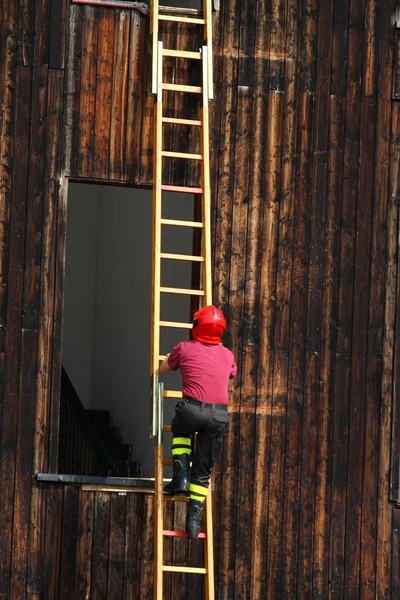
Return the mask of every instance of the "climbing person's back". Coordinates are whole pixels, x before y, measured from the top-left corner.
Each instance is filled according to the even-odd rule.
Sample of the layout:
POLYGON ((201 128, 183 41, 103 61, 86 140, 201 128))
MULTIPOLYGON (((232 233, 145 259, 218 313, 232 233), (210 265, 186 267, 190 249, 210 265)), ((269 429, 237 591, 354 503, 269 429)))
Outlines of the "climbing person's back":
POLYGON ((228 380, 236 375, 236 367, 234 357, 231 351, 226 348, 221 344, 209 344, 195 340, 179 343, 170 354, 168 358, 169 367, 173 370, 180 369, 182 380, 182 389, 183 397, 192 397, 204 402, 219 404, 228 404, 228 380))

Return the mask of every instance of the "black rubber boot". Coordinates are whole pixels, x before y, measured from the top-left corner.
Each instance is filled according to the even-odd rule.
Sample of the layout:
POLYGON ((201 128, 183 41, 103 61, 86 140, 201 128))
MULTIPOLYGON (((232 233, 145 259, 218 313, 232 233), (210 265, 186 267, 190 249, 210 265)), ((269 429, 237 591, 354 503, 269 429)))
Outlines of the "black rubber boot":
POLYGON ((190 499, 188 509, 186 521, 186 531, 188 534, 189 539, 197 539, 201 529, 202 517, 203 512, 205 504, 205 501, 201 502, 196 500, 190 499))
POLYGON ((173 456, 173 477, 171 481, 164 486, 164 492, 174 494, 187 494, 189 485, 190 471, 190 458, 188 454, 182 454, 173 456))

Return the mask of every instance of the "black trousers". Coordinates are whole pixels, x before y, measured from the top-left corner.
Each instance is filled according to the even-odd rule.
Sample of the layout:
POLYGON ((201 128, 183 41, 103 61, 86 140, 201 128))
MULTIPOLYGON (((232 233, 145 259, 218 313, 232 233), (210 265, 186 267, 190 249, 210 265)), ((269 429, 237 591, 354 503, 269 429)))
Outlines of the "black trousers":
POLYGON ((174 435, 190 436, 197 432, 196 446, 192 460, 191 483, 208 488, 211 473, 211 469, 216 463, 223 438, 227 431, 229 420, 229 416, 226 405, 204 403, 192 398, 186 398, 176 404, 175 415, 171 423, 171 428, 174 435))

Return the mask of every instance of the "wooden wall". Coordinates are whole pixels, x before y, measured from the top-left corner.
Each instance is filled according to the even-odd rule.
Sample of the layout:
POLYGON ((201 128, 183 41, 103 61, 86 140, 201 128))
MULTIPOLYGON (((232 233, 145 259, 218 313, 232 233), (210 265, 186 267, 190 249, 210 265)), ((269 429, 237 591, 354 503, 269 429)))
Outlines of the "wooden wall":
MULTIPOLYGON (((238 359, 239 375, 232 396, 231 427, 217 471, 215 501, 216 583, 218 599, 398 599, 400 594, 398 474, 400 448, 399 413, 400 351, 398 254, 400 127, 399 81, 400 47, 394 24, 396 0, 224 0, 214 17, 216 98, 212 106, 212 163, 215 302, 225 311, 229 322, 229 343, 238 359)), ((151 185, 152 130, 149 86, 147 17, 135 11, 76 6, 64 0, 3 0, 0 9, 0 514, 0 598, 151 598, 152 516, 151 497, 84 492, 71 486, 38 486, 35 473, 56 471, 64 255, 66 228, 67 178, 151 185)), ((165 599, 201 598, 201 584, 168 579, 165 599)), ((195 183, 197 171, 166 163, 164 177, 170 181, 195 183)), ((167 130, 166 141, 177 148, 197 146, 186 130, 167 130)), ((169 115, 191 110, 183 98, 169 98, 169 115)), ((178 82, 186 76, 182 63, 170 62, 167 70, 178 82)), ((178 28, 186 49, 196 46, 191 31, 178 28)), ((172 42, 173 32, 166 30, 163 40, 172 42)), ((185 551, 170 547, 178 559, 185 551)), ((194 83, 199 73, 189 70, 194 83)))

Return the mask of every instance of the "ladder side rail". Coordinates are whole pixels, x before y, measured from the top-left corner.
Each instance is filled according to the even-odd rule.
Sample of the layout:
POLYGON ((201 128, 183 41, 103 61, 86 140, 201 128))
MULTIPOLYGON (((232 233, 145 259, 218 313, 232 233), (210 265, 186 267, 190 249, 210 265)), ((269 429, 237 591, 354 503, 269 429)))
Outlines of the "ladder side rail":
POLYGON ((155 448, 155 483, 154 506, 154 526, 155 546, 154 569, 154 594, 155 600, 163 600, 163 562, 164 558, 163 539, 163 472, 164 454, 162 434, 163 434, 163 384, 159 383, 158 388, 156 414, 157 412, 157 440, 155 448))
POLYGON ((155 95, 157 94, 158 81, 158 47, 159 25, 159 0, 150 0, 150 31, 152 42, 152 94, 155 95))
POLYGON ((204 9, 205 27, 205 39, 207 46, 208 54, 207 63, 207 72, 208 94, 208 99, 211 100, 214 98, 213 89, 213 64, 212 37, 213 33, 212 22, 212 0, 203 0, 204 9))
POLYGON ((203 46, 202 51, 202 72, 203 86, 202 119, 203 126, 201 132, 201 152, 203 157, 202 166, 202 185, 203 189, 202 200, 202 219, 204 227, 202 231, 203 255, 204 259, 203 266, 203 283, 205 295, 205 305, 212 305, 212 299, 211 255, 211 203, 210 180, 209 149, 209 120, 208 97, 208 50, 207 46, 203 46))
MULTIPOLYGON (((209 47, 204 45, 202 49, 202 72, 203 94, 201 143, 203 159, 202 166, 202 184, 203 188, 202 203, 202 219, 204 227, 202 231, 203 253, 204 258, 203 269, 203 283, 205 295, 205 305, 212 304, 211 248, 211 201, 210 178, 209 151, 209 118, 208 101, 210 96, 209 91, 209 47)), ((212 484, 210 479, 209 488, 209 492, 206 499, 205 514, 205 525, 206 537, 204 549, 204 558, 207 569, 205 586, 206 596, 206 600, 214 600, 215 596, 214 581, 213 525, 212 512, 212 484)), ((210 22, 210 15, 207 15, 206 23, 210 22)), ((205 5, 209 4, 209 0, 204 0, 205 5)))
MULTIPOLYGON (((157 86, 154 110, 155 120, 153 158, 153 257, 152 306, 151 375, 158 374, 160 349, 160 293, 161 271, 161 214, 162 192, 161 186, 162 180, 162 112, 163 108, 162 73, 162 42, 157 40, 156 82, 157 86)), ((163 384, 158 383, 158 376, 153 379, 153 385, 158 387, 152 391, 157 398, 155 410, 157 414, 155 456, 154 530, 155 542, 154 573, 154 600, 163 600, 163 467, 164 455, 162 439, 163 415, 163 384)), ((158 1, 157 3, 157 16, 158 14, 158 1)))
POLYGON ((161 213, 162 191, 161 187, 162 177, 162 105, 163 95, 161 82, 162 74, 162 42, 158 42, 158 47, 159 61, 158 59, 157 90, 154 109, 155 119, 153 154, 154 152, 153 189, 153 262, 152 285, 152 320, 151 343, 151 375, 157 373, 159 366, 160 344, 160 292, 161 270, 161 213))

